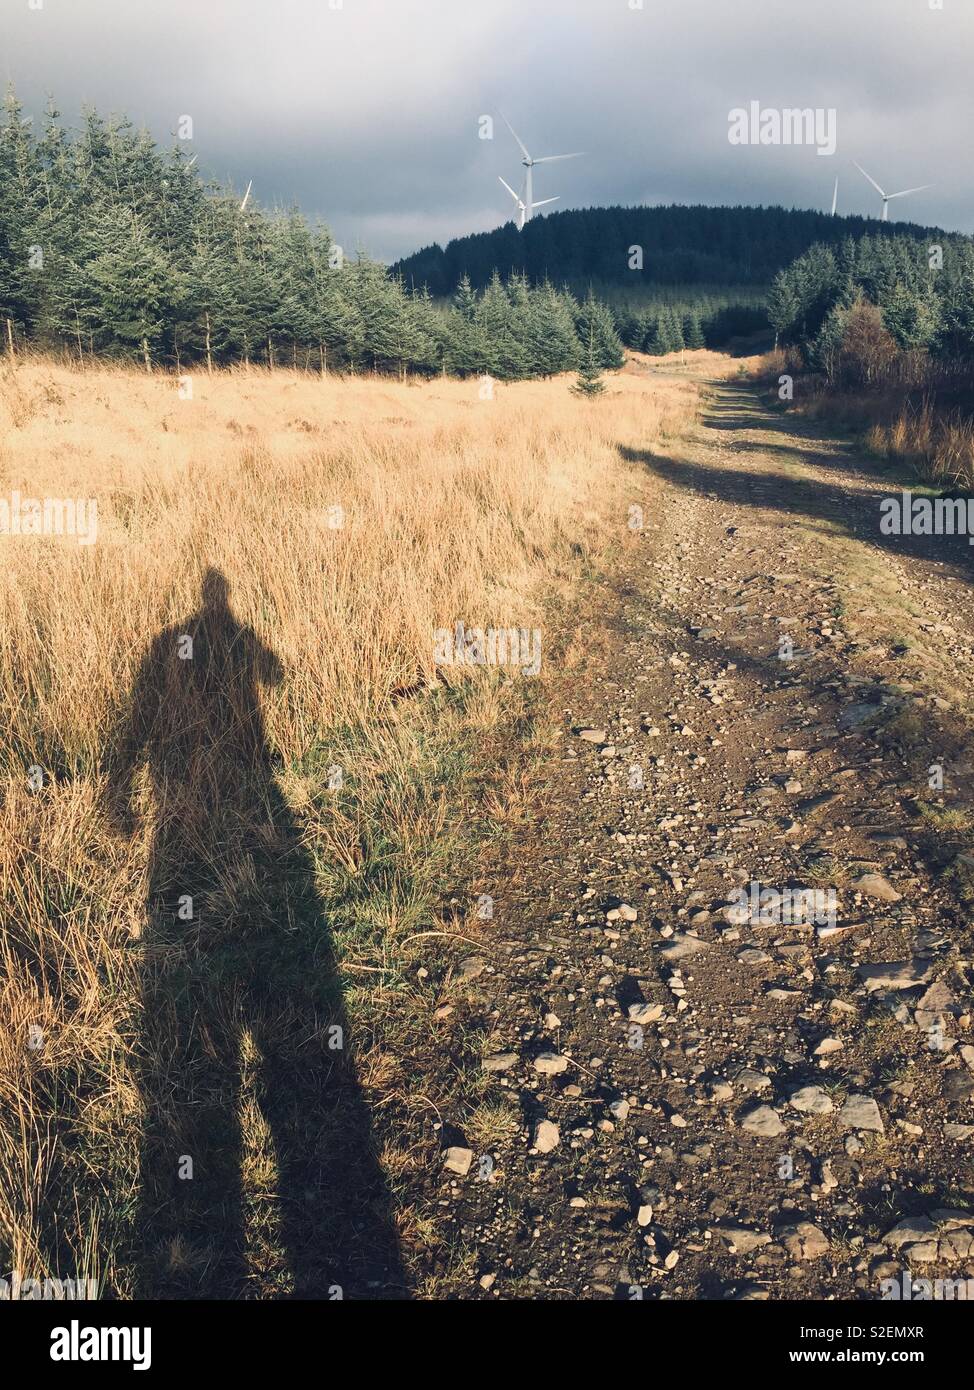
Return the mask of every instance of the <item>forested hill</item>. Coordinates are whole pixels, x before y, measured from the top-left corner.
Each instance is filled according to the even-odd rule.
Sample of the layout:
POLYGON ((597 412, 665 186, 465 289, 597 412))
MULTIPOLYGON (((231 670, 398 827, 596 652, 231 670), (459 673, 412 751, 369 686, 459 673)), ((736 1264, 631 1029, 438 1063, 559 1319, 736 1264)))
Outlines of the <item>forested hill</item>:
POLYGON ((512 222, 494 230, 453 240, 444 249, 435 243, 398 262, 392 269, 410 286, 425 287, 436 297, 453 293, 465 274, 476 289, 487 285, 495 268, 505 277, 516 270, 533 280, 578 286, 592 282, 633 286, 634 282, 662 285, 706 283, 712 285, 764 284, 816 243, 837 245, 848 238, 871 234, 923 235, 928 229, 909 223, 884 224, 875 219, 772 207, 721 207, 672 205, 661 207, 614 207, 564 211, 532 219, 520 233, 512 222), (643 271, 630 269, 631 247, 642 247, 643 271))

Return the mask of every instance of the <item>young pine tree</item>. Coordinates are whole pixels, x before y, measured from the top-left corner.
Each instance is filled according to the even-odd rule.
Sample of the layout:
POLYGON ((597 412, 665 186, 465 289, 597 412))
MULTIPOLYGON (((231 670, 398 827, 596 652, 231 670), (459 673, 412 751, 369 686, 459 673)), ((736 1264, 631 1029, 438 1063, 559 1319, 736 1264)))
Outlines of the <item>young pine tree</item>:
POLYGON ((616 370, 624 364, 625 356, 612 313, 608 306, 599 301, 591 290, 579 308, 576 317, 576 331, 584 352, 590 340, 594 338, 597 360, 600 366, 616 370))
POLYGON ((605 386, 602 376, 601 361, 594 318, 590 316, 587 342, 583 343, 583 353, 576 384, 571 388, 573 393, 582 397, 595 398, 604 392, 605 386))
POLYGON ((689 350, 698 350, 705 347, 705 337, 701 325, 699 313, 694 309, 685 313, 683 323, 683 334, 685 346, 689 350))

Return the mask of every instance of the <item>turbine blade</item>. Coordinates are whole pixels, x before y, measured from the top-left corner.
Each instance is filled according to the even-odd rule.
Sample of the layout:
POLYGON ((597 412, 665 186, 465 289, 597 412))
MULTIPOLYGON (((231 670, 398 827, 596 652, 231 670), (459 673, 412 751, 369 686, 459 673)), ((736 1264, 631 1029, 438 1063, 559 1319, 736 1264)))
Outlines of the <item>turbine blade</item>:
POLYGON ((857 169, 861 172, 879 193, 885 198, 886 196, 885 192, 879 185, 856 161, 852 161, 857 169))
POLYGON ((575 153, 553 156, 541 157, 532 161, 536 164, 546 162, 552 162, 579 157, 585 152, 573 152, 575 153))
POLYGON ((244 211, 249 198, 252 187, 252 179, 248 184, 246 192, 240 206, 240 211, 244 211))
POLYGON ((924 185, 897 192, 888 196, 890 199, 903 196, 933 187, 933 185, 924 185))
POLYGON ((560 195, 555 195, 557 196, 533 202, 532 204, 532 208, 536 208, 559 200, 560 195))
POLYGON ((498 176, 500 181, 514 199, 516 203, 521 204, 522 200, 509 184, 500 176, 498 176))
POLYGON ((526 159, 530 160, 531 157, 527 149, 503 113, 498 109, 498 113, 517 143, 526 159))

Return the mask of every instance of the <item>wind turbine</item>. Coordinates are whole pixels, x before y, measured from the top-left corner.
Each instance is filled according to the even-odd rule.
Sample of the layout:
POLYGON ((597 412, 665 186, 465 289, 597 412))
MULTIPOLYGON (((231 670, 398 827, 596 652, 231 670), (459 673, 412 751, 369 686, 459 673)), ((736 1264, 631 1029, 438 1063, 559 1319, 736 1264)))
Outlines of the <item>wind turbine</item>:
POLYGON ((932 187, 932 185, 925 185, 919 186, 891 194, 887 194, 880 186, 857 162, 853 160, 854 164, 880 194, 883 200, 882 221, 888 221, 889 203, 891 199, 900 197, 932 187))
MULTIPOLYGON (((528 215, 528 206, 521 195, 518 195, 515 191, 502 177, 498 176, 499 180, 511 195, 517 205, 517 229, 522 231, 528 215)), ((557 196, 535 202, 530 205, 530 210, 558 200, 557 196)))
POLYGON ((839 180, 836 176, 832 205, 832 214, 833 218, 836 214, 837 208, 837 203, 839 180))
MULTIPOLYGON (((542 205, 542 203, 535 203, 533 199, 533 169, 535 165, 548 162, 552 162, 579 157, 582 152, 575 152, 570 154, 533 158, 503 113, 498 112, 510 131, 522 153, 522 164, 526 170, 523 196, 520 202, 523 207, 519 206, 519 223, 521 227, 531 216, 534 208, 542 205)), ((554 199, 547 199, 542 202, 550 202, 554 199)))
POLYGON ((245 209, 250 196, 253 180, 250 180, 247 187, 245 194, 240 206, 240 210, 242 213, 245 209))

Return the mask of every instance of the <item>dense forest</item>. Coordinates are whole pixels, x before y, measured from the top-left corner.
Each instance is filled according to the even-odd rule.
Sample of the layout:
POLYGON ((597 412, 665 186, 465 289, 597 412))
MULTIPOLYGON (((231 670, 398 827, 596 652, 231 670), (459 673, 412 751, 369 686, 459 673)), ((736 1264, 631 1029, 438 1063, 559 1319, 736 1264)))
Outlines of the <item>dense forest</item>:
POLYGON ((769 386, 796 408, 821 413, 859 435, 866 448, 913 470, 940 486, 970 490, 974 485, 974 242, 968 237, 941 234, 935 238, 912 236, 850 238, 837 247, 815 245, 775 278, 767 305, 779 349, 769 360, 769 386), (801 390, 795 391, 796 374, 801 373, 801 390))
POLYGON ((780 344, 800 346, 807 362, 829 376, 834 372, 852 315, 865 304, 880 311, 882 329, 900 353, 920 354, 945 364, 969 364, 974 356, 974 242, 970 237, 940 233, 932 238, 900 233, 894 237, 874 235, 845 239, 837 246, 815 245, 775 277, 768 299, 768 314, 780 344))
POLYGON ((0 140, 0 340, 11 355, 26 346, 68 353, 81 361, 102 355, 179 368, 195 362, 211 367, 240 361, 326 370, 473 374, 485 372, 503 378, 542 376, 584 365, 617 367, 624 359, 612 312, 591 294, 580 300, 546 282, 532 284, 518 273, 491 276, 478 291, 461 282, 450 305, 435 304, 427 292, 407 290, 401 278, 363 255, 346 257, 323 225, 310 226, 297 211, 264 211, 255 201, 205 183, 182 143, 162 153, 146 132, 88 111, 78 130, 68 130, 52 106, 38 132, 11 93, 6 100, 0 140))
POLYGON ((684 349, 721 348, 737 337, 769 330, 765 292, 744 286, 722 293, 707 286, 675 286, 672 293, 653 295, 606 291, 598 297, 605 297, 612 311, 619 337, 625 346, 653 355, 662 355, 684 349))
POLYGON ((641 285, 764 285, 815 243, 836 246, 871 232, 877 235, 925 234, 926 229, 910 224, 885 225, 860 217, 835 217, 814 211, 790 210, 780 207, 718 207, 673 205, 664 207, 613 207, 559 212, 530 220, 521 233, 510 223, 491 232, 467 236, 450 242, 444 249, 436 244, 398 262, 392 269, 411 287, 428 289, 433 296, 451 295, 465 275, 476 289, 487 284, 496 269, 504 276, 522 272, 534 283, 548 279, 581 292, 593 283, 634 288, 641 285))

